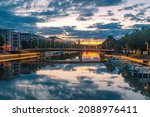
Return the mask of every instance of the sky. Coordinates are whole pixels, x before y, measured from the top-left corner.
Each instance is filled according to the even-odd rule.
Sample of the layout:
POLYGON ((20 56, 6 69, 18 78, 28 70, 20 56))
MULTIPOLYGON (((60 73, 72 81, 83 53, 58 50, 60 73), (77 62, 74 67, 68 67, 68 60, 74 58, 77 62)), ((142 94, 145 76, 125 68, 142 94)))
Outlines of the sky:
POLYGON ((113 35, 116 39, 128 33, 132 32, 133 29, 139 28, 146 24, 146 26, 150 25, 150 0, 0 0, 0 28, 12 28, 16 30, 16 31, 33 33, 45 36, 54 35, 60 35, 67 31, 67 35, 71 38, 98 39, 105 39, 109 35, 113 35))

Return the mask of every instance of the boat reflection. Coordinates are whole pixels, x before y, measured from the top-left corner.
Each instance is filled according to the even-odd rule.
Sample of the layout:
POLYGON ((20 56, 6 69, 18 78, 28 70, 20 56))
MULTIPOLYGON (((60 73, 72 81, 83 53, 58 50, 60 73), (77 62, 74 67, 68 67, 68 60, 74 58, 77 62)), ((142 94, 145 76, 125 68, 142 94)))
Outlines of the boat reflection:
MULTIPOLYGON (((150 78, 144 77, 144 74, 142 78, 141 75, 134 75, 131 70, 127 70, 129 69, 125 67, 123 68, 119 67, 115 64, 116 65, 109 63, 109 65, 107 65, 108 70, 112 72, 116 70, 117 69, 119 74, 121 74, 124 78, 125 82, 127 82, 134 92, 139 92, 143 95, 145 95, 147 99, 150 99, 150 78)), ((137 73, 140 74, 140 73, 141 72, 137 73)))

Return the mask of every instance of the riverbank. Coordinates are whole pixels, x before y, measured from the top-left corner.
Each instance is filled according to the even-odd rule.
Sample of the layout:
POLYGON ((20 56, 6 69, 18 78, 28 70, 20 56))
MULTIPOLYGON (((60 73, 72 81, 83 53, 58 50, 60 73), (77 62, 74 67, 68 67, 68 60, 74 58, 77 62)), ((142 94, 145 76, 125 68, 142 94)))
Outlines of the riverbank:
POLYGON ((118 58, 124 59, 132 62, 142 64, 150 67, 150 60, 145 58, 139 58, 135 56, 130 56, 116 55, 105 55, 105 57, 113 57, 111 56, 118 58))
POLYGON ((28 53, 13 54, 1 54, 0 57, 0 63, 5 62, 20 60, 29 59, 36 59, 38 58, 40 60, 48 60, 46 59, 50 60, 49 59, 53 60, 58 59, 59 61, 60 57, 61 57, 61 59, 68 59, 65 57, 72 57, 76 56, 77 53, 75 52, 66 52, 64 53, 60 52, 62 53, 55 52, 57 53, 53 52, 51 54, 51 52, 47 54, 46 53, 34 52, 26 52, 28 53), (61 56, 59 57, 57 56, 61 56))
POLYGON ((40 53, 36 52, 37 53, 33 52, 35 53, 29 53, 15 54, 6 54, 0 55, 0 63, 5 62, 13 61, 18 60, 29 59, 34 58, 38 58, 36 57, 40 56, 40 53))

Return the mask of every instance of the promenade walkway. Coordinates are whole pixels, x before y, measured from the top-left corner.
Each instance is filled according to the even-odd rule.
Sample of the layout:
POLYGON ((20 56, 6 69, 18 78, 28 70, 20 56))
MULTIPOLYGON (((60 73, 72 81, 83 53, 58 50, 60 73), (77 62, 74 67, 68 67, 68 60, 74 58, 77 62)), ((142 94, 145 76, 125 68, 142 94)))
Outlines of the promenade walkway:
POLYGON ((142 64, 148 66, 150 66, 150 61, 143 59, 139 59, 126 56, 112 55, 105 55, 105 57, 110 57, 114 56, 114 57, 123 59, 136 63, 142 64))
POLYGON ((39 53, 35 52, 37 53, 31 53, 17 54, 10 54, 4 55, 0 55, 0 63, 5 62, 17 60, 21 60, 25 59, 36 58, 41 54, 39 53))

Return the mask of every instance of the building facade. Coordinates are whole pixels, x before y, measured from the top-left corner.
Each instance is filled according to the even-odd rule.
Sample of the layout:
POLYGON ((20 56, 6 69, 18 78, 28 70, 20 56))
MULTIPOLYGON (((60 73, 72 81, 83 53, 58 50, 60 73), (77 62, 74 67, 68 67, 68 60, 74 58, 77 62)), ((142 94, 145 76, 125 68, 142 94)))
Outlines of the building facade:
POLYGON ((16 51, 20 49, 20 44, 21 46, 20 41, 20 33, 18 32, 11 32, 11 51, 16 51))
POLYGON ((30 33, 20 33, 20 38, 21 42, 23 39, 24 41, 28 41, 32 39, 37 39, 39 37, 37 35, 30 33))
POLYGON ((3 50, 8 51, 15 51, 19 49, 20 47, 20 33, 19 32, 15 32, 14 29, 0 29, 0 35, 4 40, 3 50))

